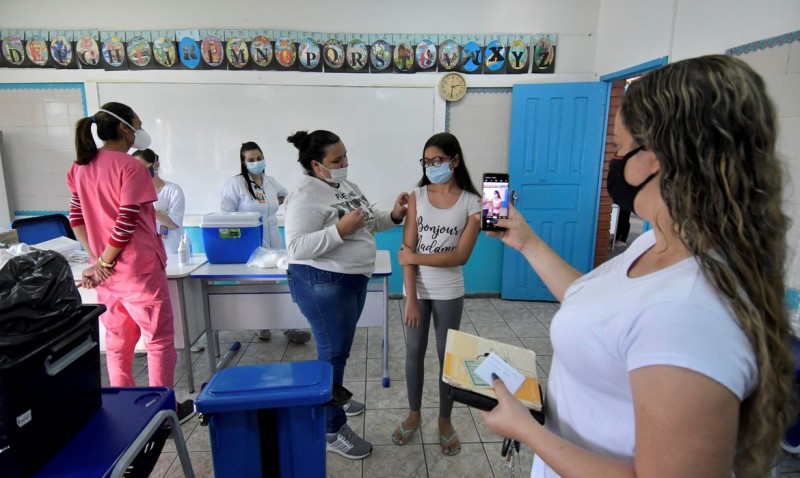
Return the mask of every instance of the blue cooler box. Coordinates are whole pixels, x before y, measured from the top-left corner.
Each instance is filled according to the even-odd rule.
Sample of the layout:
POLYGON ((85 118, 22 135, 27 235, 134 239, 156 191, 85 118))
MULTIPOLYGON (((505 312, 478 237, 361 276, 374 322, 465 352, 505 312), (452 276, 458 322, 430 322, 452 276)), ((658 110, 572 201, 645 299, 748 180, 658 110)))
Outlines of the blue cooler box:
POLYGON ((263 232, 261 214, 257 212, 221 212, 204 215, 201 219, 200 225, 206 257, 209 263, 246 263, 255 249, 261 246, 263 232))

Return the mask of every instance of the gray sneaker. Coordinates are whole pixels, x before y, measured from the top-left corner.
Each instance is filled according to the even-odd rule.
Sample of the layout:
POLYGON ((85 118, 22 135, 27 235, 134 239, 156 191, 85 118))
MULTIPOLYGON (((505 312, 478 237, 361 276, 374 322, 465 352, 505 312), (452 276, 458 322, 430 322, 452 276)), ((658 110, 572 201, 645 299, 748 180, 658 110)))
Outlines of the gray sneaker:
POLYGON ((256 331, 256 335, 260 340, 267 341, 271 339, 271 334, 270 330, 266 329, 261 329, 256 331))
POLYGON ((298 344, 304 344, 308 342, 311 338, 311 334, 307 331, 296 329, 288 329, 284 331, 284 335, 286 336, 289 341, 298 344))
POLYGON ((364 458, 370 454, 373 448, 371 444, 363 439, 357 436, 353 430, 345 423, 337 433, 330 433, 326 435, 327 447, 327 452, 335 452, 349 459, 360 459, 364 458))
POLYGON ((364 412, 365 408, 364 404, 357 401, 351 399, 342 407, 347 417, 353 417, 359 415, 364 412))

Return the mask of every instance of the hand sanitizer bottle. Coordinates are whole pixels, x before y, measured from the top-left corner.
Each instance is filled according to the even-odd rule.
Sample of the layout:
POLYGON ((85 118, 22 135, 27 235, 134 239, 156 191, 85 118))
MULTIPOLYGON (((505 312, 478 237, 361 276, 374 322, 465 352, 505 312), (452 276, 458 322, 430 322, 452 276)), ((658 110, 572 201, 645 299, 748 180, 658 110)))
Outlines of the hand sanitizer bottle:
POLYGON ((188 265, 190 258, 189 250, 189 246, 187 242, 187 237, 184 235, 181 239, 178 248, 178 265, 188 265))
POLYGON ((189 264, 193 263, 192 257, 193 253, 193 249, 191 241, 186 230, 184 230, 183 234, 183 238, 185 238, 188 250, 188 256, 189 264))

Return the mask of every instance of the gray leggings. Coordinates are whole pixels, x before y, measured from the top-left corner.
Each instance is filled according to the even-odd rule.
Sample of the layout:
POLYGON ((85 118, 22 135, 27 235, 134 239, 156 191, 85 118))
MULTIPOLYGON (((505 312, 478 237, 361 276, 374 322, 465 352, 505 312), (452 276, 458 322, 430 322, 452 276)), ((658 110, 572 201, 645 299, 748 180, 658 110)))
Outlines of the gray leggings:
POLYGON ((450 419, 453 403, 448 394, 448 385, 441 381, 447 333, 449 329, 459 329, 463 311, 463 297, 450 300, 440 300, 418 299, 421 319, 419 328, 405 327, 407 341, 406 370, 407 389, 410 411, 420 411, 422 399, 424 372, 424 359, 427 347, 429 329, 432 314, 436 339, 437 354, 439 359, 439 385, 440 407, 439 417, 450 419))

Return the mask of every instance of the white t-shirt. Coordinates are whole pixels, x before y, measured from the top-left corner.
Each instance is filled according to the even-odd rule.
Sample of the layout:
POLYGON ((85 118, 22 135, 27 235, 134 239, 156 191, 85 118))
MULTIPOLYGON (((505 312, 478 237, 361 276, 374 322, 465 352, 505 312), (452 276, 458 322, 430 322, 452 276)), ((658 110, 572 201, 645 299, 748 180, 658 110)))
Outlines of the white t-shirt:
MULTIPOLYGON (((585 449, 609 457, 632 461, 635 450, 635 421, 629 374, 632 370, 651 365, 669 365, 689 369, 713 379, 729 389, 741 400, 747 397, 757 385, 758 372, 754 353, 736 318, 703 275, 695 258, 685 259, 662 270, 637 278, 627 278, 627 272, 635 260, 655 244, 655 232, 649 231, 638 238, 627 251, 574 282, 567 290, 561 308, 552 321, 551 336, 554 353, 548 384, 546 407, 546 425, 552 432, 585 449)), ((530 476, 538 478, 559 476, 537 457, 530 476)))
POLYGON ((156 228, 159 235, 162 238, 165 249, 167 253, 176 253, 183 233, 183 222, 185 207, 185 200, 183 190, 176 184, 168 181, 164 181, 164 186, 158 193, 158 199, 154 204, 155 210, 164 212, 169 216, 172 221, 180 227, 176 229, 170 229, 156 220, 156 228))
POLYGON ((278 197, 286 197, 288 193, 287 189, 270 176, 262 175, 262 188, 253 182, 253 189, 256 196, 255 200, 249 192, 245 178, 240 174, 229 179, 223 186, 220 210, 224 212, 261 212, 263 224, 263 233, 262 246, 269 249, 284 249, 283 242, 281 238, 276 216, 279 206, 278 197))
POLYGON ((285 231, 288 252, 291 264, 304 264, 322 270, 347 274, 358 274, 371 275, 374 270, 376 247, 373 233, 383 231, 396 226, 391 219, 389 211, 383 211, 371 208, 369 201, 355 183, 345 180, 338 183, 336 187, 317 178, 306 174, 297 188, 290 193, 286 200, 285 231), (365 212, 365 226, 354 233, 341 237, 336 229, 336 225, 342 216, 360 207, 365 212))
MULTIPOLYGON (((431 204, 427 192, 427 187, 418 188, 413 191, 416 199, 417 253, 428 254, 455 250, 468 221, 468 216, 481 213, 480 197, 463 190, 457 202, 449 209, 439 209, 431 204)), ((416 282, 417 299, 451 300, 464 295, 463 275, 461 266, 449 267, 434 267, 419 265, 416 282)))

